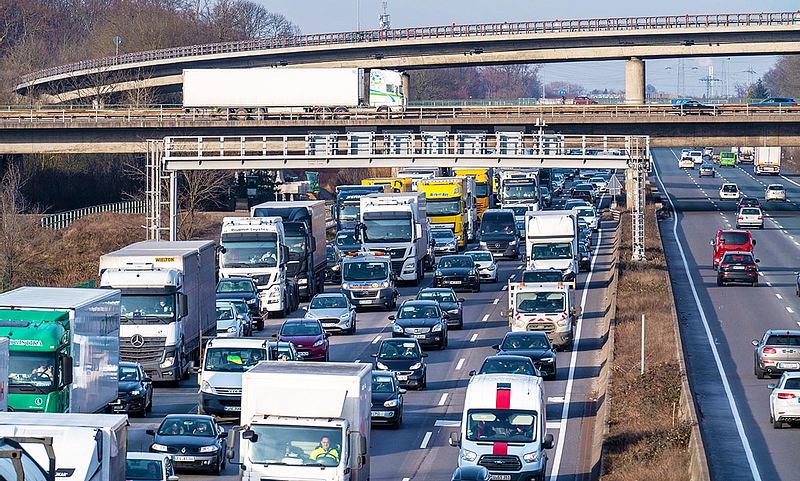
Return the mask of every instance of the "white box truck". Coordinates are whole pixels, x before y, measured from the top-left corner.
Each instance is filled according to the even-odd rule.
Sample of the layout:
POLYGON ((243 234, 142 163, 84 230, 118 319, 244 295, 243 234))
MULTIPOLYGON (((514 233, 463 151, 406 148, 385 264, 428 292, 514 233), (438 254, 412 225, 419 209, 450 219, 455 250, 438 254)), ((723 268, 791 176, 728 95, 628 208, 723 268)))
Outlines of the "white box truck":
POLYGON ((558 210, 556 211, 526 211, 525 218, 526 256, 528 269, 556 269, 562 271, 564 280, 574 283, 578 270, 578 230, 577 213, 573 211, 558 210))
POLYGON ((370 475, 371 364, 358 363, 262 362, 243 375, 243 385, 240 430, 234 431, 235 440, 239 443, 240 477, 243 481, 279 480, 330 481, 367 481, 370 475))
POLYGON ((413 192, 409 193, 395 193, 371 194, 361 198, 361 220, 356 232, 364 250, 388 253, 392 260, 392 270, 399 280, 412 282, 416 286, 424 277, 425 266, 428 259, 429 235, 430 229, 425 196, 424 192, 413 192))
POLYGON ((135 243, 101 257, 99 267, 102 287, 119 289, 122 293, 121 304, 120 353, 122 360, 140 362, 149 376, 155 381, 168 381, 176 383, 189 372, 192 362, 199 361, 199 352, 202 338, 214 337, 216 329, 215 294, 216 280, 216 250, 214 241, 180 241, 174 242, 144 241, 135 243))
POLYGON ((116 290, 96 289, 40 287, 22 287, 0 295, 0 337, 9 338, 8 407, 12 410, 51 413, 93 413, 105 411, 108 403, 117 400, 118 382, 120 315, 120 292, 116 290))
POLYGON ((780 175, 781 157, 781 147, 757 147, 755 150, 754 165, 754 173, 757 175, 767 174, 780 175))
MULTIPOLYGON (((125 470, 127 451, 127 437, 128 421, 126 415, 108 415, 63 413, 59 414, 25 413, 0 413, 0 437, 52 437, 56 468, 56 479, 70 481, 125 481, 125 470)), ((49 465, 49 460, 44 446, 38 443, 20 443, 40 466, 46 469, 49 465)))

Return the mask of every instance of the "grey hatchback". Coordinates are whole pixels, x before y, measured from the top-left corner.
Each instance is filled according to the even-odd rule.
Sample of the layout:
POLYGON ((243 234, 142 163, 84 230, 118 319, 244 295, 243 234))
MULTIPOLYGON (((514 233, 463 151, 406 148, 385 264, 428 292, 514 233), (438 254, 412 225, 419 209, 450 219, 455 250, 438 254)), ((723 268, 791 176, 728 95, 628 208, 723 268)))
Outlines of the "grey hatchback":
POLYGON ((753 340, 752 343, 755 348, 754 357, 754 373, 758 379, 763 379, 789 371, 800 371, 800 330, 767 330, 761 340, 753 340))

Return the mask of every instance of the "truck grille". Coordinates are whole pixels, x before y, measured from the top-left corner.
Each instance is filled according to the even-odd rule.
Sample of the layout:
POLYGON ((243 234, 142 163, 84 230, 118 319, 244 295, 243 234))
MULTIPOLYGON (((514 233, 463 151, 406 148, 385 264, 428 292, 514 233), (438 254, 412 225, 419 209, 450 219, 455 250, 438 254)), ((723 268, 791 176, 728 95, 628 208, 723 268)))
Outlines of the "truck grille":
POLYGON ((388 250, 392 259, 401 259, 405 257, 406 253, 406 248, 394 248, 388 250))
POLYGON ((225 396, 241 396, 242 392, 242 388, 221 388, 217 387, 219 388, 215 388, 217 394, 225 396))
POLYGON ((527 331, 541 331, 549 333, 555 331, 555 324, 550 322, 529 322, 527 325, 527 331))
POLYGON ((166 337, 142 337, 137 335, 130 337, 124 337, 120 338, 120 358, 124 361, 133 361, 138 362, 144 366, 148 366, 158 365, 162 359, 165 347, 166 337), (140 347, 138 343, 142 343, 140 347))
POLYGON ((391 266, 392 270, 395 275, 399 275, 403 266, 404 261, 401 259, 399 260, 392 260, 391 262, 391 266))
POLYGON ((478 465, 484 466, 486 468, 491 472, 498 471, 519 471, 522 467, 520 460, 517 456, 499 455, 483 455, 479 460, 478 465))
POLYGON ((354 290, 350 292, 354 299, 355 298, 375 298, 379 292, 375 290, 354 290))

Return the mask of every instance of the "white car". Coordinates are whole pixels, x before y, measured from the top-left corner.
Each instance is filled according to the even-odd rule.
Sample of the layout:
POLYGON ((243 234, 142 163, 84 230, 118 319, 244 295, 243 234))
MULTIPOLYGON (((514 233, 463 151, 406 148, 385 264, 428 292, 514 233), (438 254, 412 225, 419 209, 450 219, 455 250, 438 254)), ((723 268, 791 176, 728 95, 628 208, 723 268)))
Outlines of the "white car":
POLYGON ((705 147, 703 151, 703 155, 707 155, 713 157, 714 152, 714 148, 712 147, 705 147))
POLYGON ((596 176, 589 179, 589 183, 593 184, 595 188, 598 192, 602 193, 606 192, 607 188, 607 181, 602 177, 596 176))
POLYGON ((679 168, 682 169, 686 168, 687 169, 694 169, 695 163, 693 159, 687 155, 688 156, 682 156, 679 161, 679 168))
POLYGON ((478 267, 479 275, 481 282, 486 281, 494 283, 498 282, 498 271, 496 263, 491 252, 483 250, 466 251, 465 254, 471 256, 474 262, 478 267))
POLYGON ((703 161, 703 151, 701 150, 693 150, 688 153, 688 154, 695 164, 701 164, 703 161))
POLYGON ((734 183, 723 183, 719 191, 719 200, 734 200, 738 201, 741 195, 738 186, 734 183))
POLYGON ((771 184, 766 188, 765 195, 765 202, 768 202, 772 200, 782 201, 786 201, 786 191, 784 187, 780 184, 771 184))
POLYGON ((147 480, 156 481, 178 481, 178 477, 175 473, 173 460, 172 456, 168 454, 128 451, 126 457, 126 466, 124 479, 131 481, 143 481, 147 480))
POLYGON ((800 421, 800 372, 784 372, 777 384, 769 384, 767 387, 772 390, 770 397, 770 421, 775 429, 781 429, 785 422, 796 422, 800 421))
POLYGON ((738 211, 736 225, 738 230, 744 227, 755 227, 762 230, 764 226, 763 213, 761 209, 757 207, 743 207, 738 211))
POLYGON ((216 332, 217 337, 243 337, 245 332, 245 318, 239 314, 237 308, 230 301, 216 301, 216 332))
POLYGON ((591 206, 586 207, 576 207, 572 209, 577 215, 579 219, 581 219, 586 222, 586 223, 592 231, 596 231, 599 226, 599 217, 596 209, 591 206))

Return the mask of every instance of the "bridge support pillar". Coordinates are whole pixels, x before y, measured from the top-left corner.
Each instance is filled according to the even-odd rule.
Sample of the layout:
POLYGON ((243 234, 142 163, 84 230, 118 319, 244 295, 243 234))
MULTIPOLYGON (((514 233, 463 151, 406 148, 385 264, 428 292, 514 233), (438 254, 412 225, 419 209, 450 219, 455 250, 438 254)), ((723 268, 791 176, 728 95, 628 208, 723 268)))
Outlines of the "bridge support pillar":
POLYGON ((644 104, 645 98, 645 65, 643 60, 634 57, 626 61, 625 68, 625 104, 634 105, 639 105, 644 104))
POLYGON ((410 101, 410 75, 406 72, 401 73, 402 94, 404 99, 406 103, 410 101))

